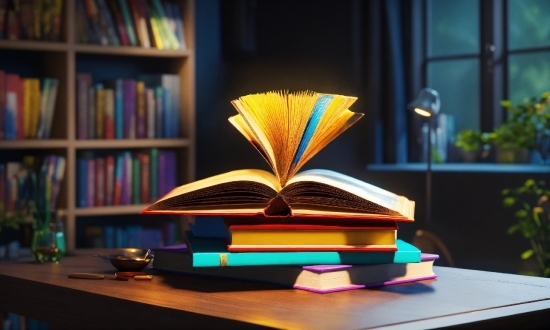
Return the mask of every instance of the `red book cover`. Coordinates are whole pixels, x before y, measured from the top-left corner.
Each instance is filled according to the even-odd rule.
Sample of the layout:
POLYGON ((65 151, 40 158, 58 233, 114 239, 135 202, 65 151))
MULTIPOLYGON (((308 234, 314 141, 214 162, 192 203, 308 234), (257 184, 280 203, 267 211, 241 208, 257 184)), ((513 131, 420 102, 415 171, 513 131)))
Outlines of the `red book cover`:
POLYGON ((297 231, 304 230, 308 231, 339 230, 397 230, 398 228, 397 223, 393 221, 380 221, 378 222, 372 222, 345 224, 322 224, 292 223, 271 223, 249 224, 233 224, 229 225, 229 230, 238 230, 242 231, 251 230, 257 231, 258 230, 269 230, 273 231, 280 230, 295 230, 297 231))
POLYGON ((121 205, 122 203, 122 175, 124 162, 124 158, 122 154, 121 154, 117 156, 115 166, 114 180, 113 199, 113 205, 121 205))
POLYGON ((115 157, 112 155, 110 155, 105 158, 105 173, 106 171, 105 180, 105 205, 110 206, 114 204, 114 196, 115 174, 115 157))
POLYGON ((22 103, 19 96, 20 92, 20 76, 17 74, 11 74, 7 73, 6 76, 6 85, 5 89, 6 93, 6 101, 7 105, 5 109, 5 118, 4 116, 5 124, 5 139, 18 139, 19 121, 18 116, 23 112, 22 103), (12 101, 8 103, 8 97, 12 101))
POLYGON ((132 0, 128 2, 130 11, 133 19, 136 32, 138 38, 142 47, 147 48, 151 48, 150 36, 147 27, 147 5, 145 0, 132 0))
POLYGON ((105 159, 100 157, 96 159, 95 165, 96 175, 96 186, 95 190, 96 194, 95 202, 95 206, 105 206, 105 175, 106 177, 105 168, 105 159))

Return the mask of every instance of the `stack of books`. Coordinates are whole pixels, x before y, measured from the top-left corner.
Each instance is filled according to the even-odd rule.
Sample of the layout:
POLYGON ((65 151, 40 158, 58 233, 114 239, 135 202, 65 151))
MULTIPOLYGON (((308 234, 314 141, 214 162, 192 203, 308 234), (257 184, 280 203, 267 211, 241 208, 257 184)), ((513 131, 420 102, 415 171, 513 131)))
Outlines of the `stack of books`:
POLYGON ((182 214, 196 216, 221 216, 228 233, 227 237, 198 237, 191 232, 186 233, 186 249, 158 250, 155 255, 154 267, 158 269, 263 280, 318 292, 329 292, 353 288, 435 278, 432 268, 436 255, 423 255, 417 248, 397 238, 397 222, 414 222, 414 201, 346 175, 329 170, 313 169, 297 173, 302 166, 332 140, 360 119, 362 115, 347 109, 357 98, 339 95, 308 92, 271 92, 244 96, 232 102, 239 114, 228 119, 261 154, 271 167, 274 174, 261 170, 252 169, 236 170, 187 184, 176 188, 142 211, 143 214, 182 214), (199 267, 219 267, 219 270, 200 270, 199 267), (227 266, 245 266, 249 268, 236 270, 227 266))

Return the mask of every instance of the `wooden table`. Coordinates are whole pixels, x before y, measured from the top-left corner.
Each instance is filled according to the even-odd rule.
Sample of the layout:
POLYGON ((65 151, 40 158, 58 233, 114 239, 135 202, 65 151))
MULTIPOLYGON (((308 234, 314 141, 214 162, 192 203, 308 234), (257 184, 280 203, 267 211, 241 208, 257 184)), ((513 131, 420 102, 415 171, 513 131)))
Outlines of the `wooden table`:
POLYGON ((488 327, 542 327, 550 324, 550 279, 441 267, 434 268, 440 279, 399 285, 326 294, 318 294, 259 283, 172 274, 155 273, 151 268, 146 271, 155 275, 152 281, 131 280, 126 282, 114 280, 114 268, 102 259, 91 257, 92 251, 84 251, 83 255, 66 257, 59 263, 38 264, 28 261, 0 262, 0 309, 46 321, 52 328, 95 329, 117 328, 152 329, 193 328, 226 329, 273 328, 323 329, 351 329, 368 328, 409 329, 472 325, 488 327), (75 272, 91 272, 108 275, 105 280, 68 279, 68 274, 75 272))

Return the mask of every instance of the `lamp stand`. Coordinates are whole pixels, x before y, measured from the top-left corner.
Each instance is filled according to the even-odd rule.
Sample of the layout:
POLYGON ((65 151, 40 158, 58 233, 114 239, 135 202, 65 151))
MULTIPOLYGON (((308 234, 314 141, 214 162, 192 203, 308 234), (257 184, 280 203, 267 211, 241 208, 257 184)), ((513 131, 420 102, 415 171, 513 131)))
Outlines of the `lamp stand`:
POLYGON ((429 225, 431 218, 431 173, 432 151, 432 145, 431 141, 432 129, 433 117, 436 116, 432 116, 428 118, 428 126, 427 149, 427 162, 426 185, 426 225, 429 225))

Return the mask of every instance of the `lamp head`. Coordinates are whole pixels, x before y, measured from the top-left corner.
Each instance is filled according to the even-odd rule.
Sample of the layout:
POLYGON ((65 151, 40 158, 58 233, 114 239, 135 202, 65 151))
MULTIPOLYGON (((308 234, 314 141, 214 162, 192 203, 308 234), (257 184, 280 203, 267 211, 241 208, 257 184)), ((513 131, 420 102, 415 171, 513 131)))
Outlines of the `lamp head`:
POLYGON ((440 99, 439 94, 436 90, 429 88, 423 88, 415 99, 407 105, 408 108, 418 114, 425 117, 431 117, 436 115, 439 113, 440 105, 440 99))

